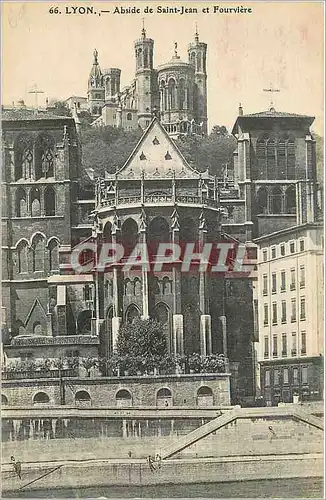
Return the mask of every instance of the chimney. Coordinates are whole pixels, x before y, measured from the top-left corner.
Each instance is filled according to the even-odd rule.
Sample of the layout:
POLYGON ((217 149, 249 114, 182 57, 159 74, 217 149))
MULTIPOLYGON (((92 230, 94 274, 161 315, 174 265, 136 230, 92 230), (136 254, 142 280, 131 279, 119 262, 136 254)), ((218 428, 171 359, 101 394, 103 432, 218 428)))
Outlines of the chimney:
POLYGON ((238 114, 239 116, 243 116, 243 109, 241 103, 239 103, 239 109, 238 114))

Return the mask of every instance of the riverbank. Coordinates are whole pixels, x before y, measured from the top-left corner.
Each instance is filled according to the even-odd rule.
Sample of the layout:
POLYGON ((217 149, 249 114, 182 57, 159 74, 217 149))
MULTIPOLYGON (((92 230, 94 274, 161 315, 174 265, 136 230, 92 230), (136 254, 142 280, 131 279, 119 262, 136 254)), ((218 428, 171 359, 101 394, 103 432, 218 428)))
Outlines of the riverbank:
POLYGON ((73 489, 95 487, 122 486, 145 486, 200 483, 208 483, 274 479, 307 478, 321 478, 323 474, 323 454, 292 454, 290 455, 272 455, 210 458, 202 459, 179 459, 162 461, 161 467, 152 472, 145 460, 80 460, 60 462, 29 462, 23 464, 21 481, 14 475, 10 464, 4 464, 2 470, 2 496, 23 492, 47 490, 51 491, 56 489, 69 488, 73 489))

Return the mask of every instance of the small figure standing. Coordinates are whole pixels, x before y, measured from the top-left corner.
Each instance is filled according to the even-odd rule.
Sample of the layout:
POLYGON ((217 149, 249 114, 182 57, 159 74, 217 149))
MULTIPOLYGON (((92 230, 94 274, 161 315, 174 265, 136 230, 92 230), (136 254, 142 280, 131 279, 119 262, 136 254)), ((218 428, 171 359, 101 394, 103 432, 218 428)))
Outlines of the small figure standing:
POLYGON ((20 480, 21 478, 21 463, 20 461, 16 461, 14 456, 11 456, 11 461, 13 464, 14 470, 20 480))
POLYGON ((151 471, 152 472, 154 472, 156 469, 154 465, 152 457, 149 455, 147 459, 148 464, 151 471))
POLYGON ((161 467, 161 457, 158 453, 156 456, 156 461, 158 465, 158 469, 162 468, 161 467))

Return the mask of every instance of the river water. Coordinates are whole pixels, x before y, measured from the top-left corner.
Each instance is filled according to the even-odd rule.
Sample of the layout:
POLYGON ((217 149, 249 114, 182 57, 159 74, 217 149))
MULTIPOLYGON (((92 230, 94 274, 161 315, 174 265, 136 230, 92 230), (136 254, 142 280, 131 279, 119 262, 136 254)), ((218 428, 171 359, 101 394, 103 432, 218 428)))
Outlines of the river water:
POLYGON ((22 491, 9 494, 4 493, 3 498, 39 498, 46 499, 50 498, 87 499, 97 499, 100 497, 113 498, 117 499, 122 498, 152 498, 150 499, 163 498, 169 499, 176 498, 216 498, 220 499, 225 498, 307 498, 324 498, 323 491, 323 480, 320 478, 308 478, 304 479, 257 480, 239 482, 172 485, 120 487, 115 486, 101 487, 93 487, 77 489, 34 490, 22 491))

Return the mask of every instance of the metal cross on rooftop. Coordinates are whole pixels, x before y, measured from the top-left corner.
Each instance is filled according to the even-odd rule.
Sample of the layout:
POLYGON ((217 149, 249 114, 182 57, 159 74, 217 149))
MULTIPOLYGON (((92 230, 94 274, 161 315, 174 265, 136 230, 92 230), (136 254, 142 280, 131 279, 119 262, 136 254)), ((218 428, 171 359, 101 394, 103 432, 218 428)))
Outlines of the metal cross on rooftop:
POLYGON ((270 107, 272 108, 274 107, 274 103, 272 99, 273 97, 273 93, 280 92, 280 89, 278 89, 274 88, 272 84, 270 84, 270 87, 266 89, 263 89, 264 92, 270 92, 272 97, 271 96, 270 107))
POLYGON ((27 93, 32 94, 36 95, 35 96, 35 108, 37 111, 38 105, 38 94, 44 94, 44 91, 38 89, 36 84, 34 84, 34 87, 27 93))

